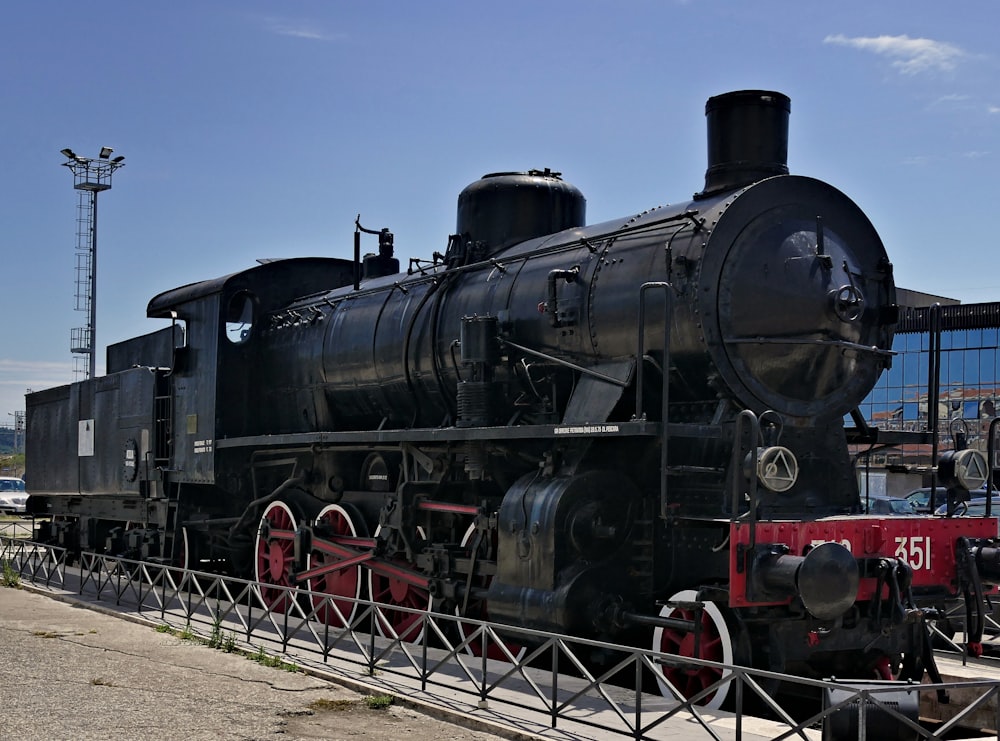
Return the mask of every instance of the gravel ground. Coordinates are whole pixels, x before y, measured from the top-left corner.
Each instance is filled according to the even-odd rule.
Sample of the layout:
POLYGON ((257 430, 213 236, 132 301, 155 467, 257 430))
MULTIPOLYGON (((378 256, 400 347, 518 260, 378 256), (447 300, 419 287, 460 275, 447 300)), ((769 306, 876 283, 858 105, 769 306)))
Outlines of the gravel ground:
POLYGON ((242 655, 222 651, 143 625, 22 589, 0 587, 0 740, 36 741, 107 739, 210 740, 303 739, 383 739, 481 741, 504 738, 525 738, 520 734, 499 735, 463 727, 399 704, 373 710, 359 692, 301 673, 266 667, 242 655))

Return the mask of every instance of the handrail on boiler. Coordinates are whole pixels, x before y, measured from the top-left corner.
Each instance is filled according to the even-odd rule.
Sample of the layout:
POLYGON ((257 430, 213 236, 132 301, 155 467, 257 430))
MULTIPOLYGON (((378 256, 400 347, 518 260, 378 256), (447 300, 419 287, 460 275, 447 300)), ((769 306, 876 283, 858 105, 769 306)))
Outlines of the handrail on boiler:
POLYGON ((645 413, 643 407, 644 371, 645 361, 645 333, 646 295, 650 290, 662 289, 664 297, 664 325, 662 376, 661 422, 663 433, 661 441, 660 474, 660 517, 666 520, 668 516, 667 463, 667 438, 668 421, 671 323, 672 307, 672 285, 668 282, 657 281, 644 283, 639 290, 637 349, 636 354, 636 406, 634 420, 645 420, 645 413))

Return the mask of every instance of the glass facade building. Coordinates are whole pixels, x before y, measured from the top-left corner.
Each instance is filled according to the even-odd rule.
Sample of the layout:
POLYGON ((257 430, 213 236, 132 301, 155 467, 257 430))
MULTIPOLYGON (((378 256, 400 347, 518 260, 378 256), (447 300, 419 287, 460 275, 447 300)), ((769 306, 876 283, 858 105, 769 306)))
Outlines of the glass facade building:
POLYGON ((902 309, 894 341, 892 367, 885 371, 859 410, 867 424, 889 434, 881 436, 891 442, 856 448, 863 487, 866 482, 875 492, 900 495, 911 489, 931 485, 935 453, 964 446, 976 448, 986 452, 990 426, 1000 404, 1000 303, 964 304, 902 309), (893 432, 918 433, 912 442, 893 441, 893 432), (932 437, 936 415, 937 441, 932 437))

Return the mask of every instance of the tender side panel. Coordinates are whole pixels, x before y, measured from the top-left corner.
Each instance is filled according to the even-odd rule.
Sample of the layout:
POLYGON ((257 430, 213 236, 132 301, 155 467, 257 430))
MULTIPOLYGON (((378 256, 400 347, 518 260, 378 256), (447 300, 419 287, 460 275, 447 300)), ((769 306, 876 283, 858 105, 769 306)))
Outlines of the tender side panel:
POLYGON ((81 456, 81 474, 84 492, 139 494, 140 473, 150 451, 153 419, 155 375, 146 368, 137 368, 97 380, 106 382, 98 387, 95 396, 95 423, 94 456, 81 456))
POLYGON ((78 440, 79 397, 82 384, 72 384, 30 394, 26 398, 26 439, 27 489, 33 494, 79 491, 78 440))

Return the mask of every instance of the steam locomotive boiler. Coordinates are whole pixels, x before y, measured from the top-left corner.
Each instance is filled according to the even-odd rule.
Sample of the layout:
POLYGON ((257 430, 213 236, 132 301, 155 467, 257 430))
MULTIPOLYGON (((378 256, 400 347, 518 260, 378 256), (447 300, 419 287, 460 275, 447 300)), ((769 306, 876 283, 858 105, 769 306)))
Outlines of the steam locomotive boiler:
MULTIPOLYGON (((252 575, 278 609, 293 585, 337 598, 316 605, 317 619, 350 624, 360 595, 390 605, 373 629, 411 641, 420 635, 411 606, 578 635, 649 642, 658 650, 815 676, 918 678, 929 660, 926 620, 965 589, 997 578, 996 519, 866 516, 843 423, 888 365, 896 312, 892 266, 873 226, 854 202, 825 182, 787 173, 788 97, 772 91, 741 91, 711 98, 707 105, 709 163, 704 188, 689 200, 600 224, 586 226, 583 194, 551 170, 486 175, 459 194, 456 232, 431 260, 415 260, 401 273, 390 231, 378 230, 379 252, 361 257, 359 219, 353 260, 306 258, 264 262, 240 273, 167 291, 149 301, 148 316, 171 321, 165 329, 109 347, 107 376, 29 395, 27 435, 31 511, 54 516, 39 536, 73 546, 252 575)), ((983 483, 986 467, 982 454, 967 449, 944 454, 937 474, 955 499, 983 483)), ((716 671, 665 668, 661 681, 716 704, 726 696, 716 671)))

